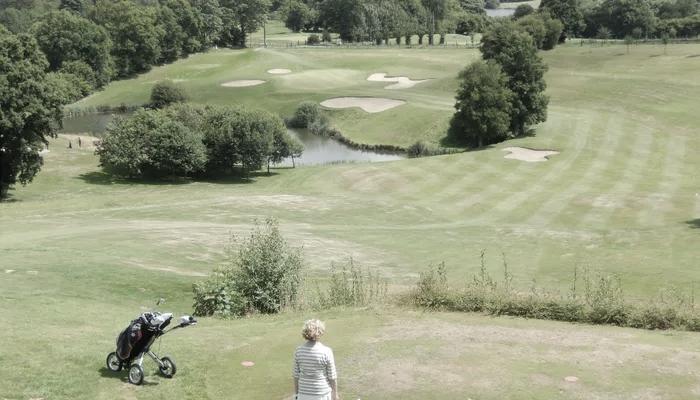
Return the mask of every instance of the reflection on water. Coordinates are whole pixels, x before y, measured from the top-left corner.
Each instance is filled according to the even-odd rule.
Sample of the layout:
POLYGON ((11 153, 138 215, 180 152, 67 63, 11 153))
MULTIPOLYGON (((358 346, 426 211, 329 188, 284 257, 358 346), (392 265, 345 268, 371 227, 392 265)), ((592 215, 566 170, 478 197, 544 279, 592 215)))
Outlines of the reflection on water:
MULTIPOLYGON (((380 153, 369 151, 363 151, 351 148, 348 146, 333 139, 315 135, 305 130, 296 131, 294 130, 288 130, 291 135, 297 137, 304 145, 304 151, 301 157, 295 160, 295 165, 313 165, 344 162, 375 162, 396 160, 404 158, 402 155, 391 153, 380 153)), ((291 160, 286 160, 282 165, 292 165, 291 160)))
MULTIPOLYGON (((297 131, 289 129, 289 133, 299 139, 304 144, 304 151, 301 157, 294 160, 294 165, 313 165, 350 162, 376 162, 396 160, 404 158, 402 154, 390 153, 381 153, 354 149, 333 139, 317 136, 305 130, 297 131)), ((99 138, 104 132, 108 124, 117 114, 105 113, 101 114, 88 114, 64 119, 62 133, 88 133, 99 138)), ((292 166, 292 160, 288 159, 278 165, 285 166, 292 166)))
POLYGON ((516 9, 512 9, 500 8, 498 9, 485 9, 487 15, 491 17, 508 17, 513 15, 516 9))

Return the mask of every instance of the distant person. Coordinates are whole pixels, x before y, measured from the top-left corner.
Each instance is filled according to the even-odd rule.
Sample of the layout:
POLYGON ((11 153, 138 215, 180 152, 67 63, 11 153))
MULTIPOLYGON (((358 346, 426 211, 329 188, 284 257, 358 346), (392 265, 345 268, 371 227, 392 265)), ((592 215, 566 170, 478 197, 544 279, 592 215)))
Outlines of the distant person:
POLYGON ((80 137, 78 137, 78 143, 80 148, 82 148, 82 142, 80 137))
POLYGON ((339 400, 337 388, 337 376, 332 349, 322 344, 319 339, 325 332, 325 326, 323 322, 316 319, 305 321, 301 336, 307 341, 296 349, 294 356, 293 374, 296 400, 339 400))
POLYGON ((69 140, 68 148, 71 149, 72 149, 72 141, 69 140))

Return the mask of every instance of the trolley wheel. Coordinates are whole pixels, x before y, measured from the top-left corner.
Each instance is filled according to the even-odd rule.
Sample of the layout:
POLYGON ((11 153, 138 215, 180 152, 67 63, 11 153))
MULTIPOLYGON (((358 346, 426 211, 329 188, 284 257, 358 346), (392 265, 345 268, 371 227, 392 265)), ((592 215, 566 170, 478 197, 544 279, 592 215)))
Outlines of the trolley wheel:
POLYGON ((163 357, 161 360, 162 366, 158 367, 162 375, 167 378, 172 378, 175 374, 177 370, 175 362, 170 358, 168 357, 163 357))
POLYGON ((116 353, 117 352, 112 352, 107 356, 106 363, 108 369, 113 372, 117 372, 122 370, 123 366, 123 364, 121 360, 120 361, 116 353))
POLYGON ((128 375, 128 379, 131 384, 138 385, 142 384, 144 377, 144 372, 141 366, 140 366, 136 364, 130 367, 128 375))

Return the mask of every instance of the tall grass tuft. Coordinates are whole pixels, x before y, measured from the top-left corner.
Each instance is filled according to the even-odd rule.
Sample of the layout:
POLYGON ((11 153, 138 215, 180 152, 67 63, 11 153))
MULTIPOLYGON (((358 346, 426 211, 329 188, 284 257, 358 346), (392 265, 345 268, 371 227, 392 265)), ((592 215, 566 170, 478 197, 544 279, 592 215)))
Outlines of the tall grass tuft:
POLYGON ((380 276, 378 272, 374 273, 368 269, 364 270, 356 264, 352 258, 345 263, 339 265, 333 264, 328 286, 324 289, 317 285, 316 289, 317 293, 316 308, 327 308, 343 306, 362 307, 385 303, 387 299, 388 285, 387 281, 380 276))
POLYGON ((447 271, 444 263, 431 267, 421 275, 414 290, 404 299, 416 306, 432 310, 479 312, 491 315, 504 315, 538 319, 610 325, 648 329, 672 329, 700 331, 700 313, 695 304, 693 291, 690 295, 678 290, 664 291, 654 298, 643 301, 633 301, 624 295, 621 276, 611 274, 593 273, 586 269, 582 273, 575 267, 568 294, 549 290, 532 285, 528 290, 517 289, 514 285, 505 255, 503 255, 503 277, 496 280, 487 270, 483 251, 479 270, 461 287, 451 287, 448 282, 447 271))

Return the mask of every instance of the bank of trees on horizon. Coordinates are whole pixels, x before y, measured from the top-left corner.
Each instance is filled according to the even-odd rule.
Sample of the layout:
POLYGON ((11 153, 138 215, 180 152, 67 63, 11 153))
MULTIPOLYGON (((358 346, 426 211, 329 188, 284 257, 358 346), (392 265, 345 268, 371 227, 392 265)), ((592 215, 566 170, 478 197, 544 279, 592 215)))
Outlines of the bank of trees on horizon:
MULTIPOLYGON (((495 20, 485 16, 484 7, 489 8, 490 3, 479 0, 290 0, 279 5, 279 14, 288 28, 294 31, 337 32, 344 41, 370 41, 387 43, 389 39, 395 39, 397 43, 411 44, 411 36, 418 35, 418 44, 423 44, 423 38, 427 36, 429 44, 433 44, 433 34, 440 34, 440 43, 444 42, 446 33, 470 34, 482 31, 495 20)), ((515 19, 536 12, 549 14, 552 19, 561 21, 563 25, 561 40, 571 37, 602 38, 626 38, 697 37, 700 33, 700 14, 697 0, 543 0, 538 10, 534 10, 528 5, 522 5, 516 13, 515 19)))

